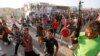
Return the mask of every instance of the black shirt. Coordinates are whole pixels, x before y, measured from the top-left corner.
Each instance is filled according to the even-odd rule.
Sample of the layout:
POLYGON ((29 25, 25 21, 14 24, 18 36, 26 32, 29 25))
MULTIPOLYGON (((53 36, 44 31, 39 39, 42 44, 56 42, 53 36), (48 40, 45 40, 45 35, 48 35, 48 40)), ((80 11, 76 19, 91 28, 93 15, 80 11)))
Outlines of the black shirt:
POLYGON ((54 44, 57 48, 58 47, 58 43, 56 39, 52 38, 53 39, 49 39, 45 38, 44 42, 45 41, 46 48, 46 52, 50 53, 54 53, 54 44))
POLYGON ((17 43, 20 43, 20 36, 22 36, 21 32, 19 31, 15 32, 15 34, 17 43))

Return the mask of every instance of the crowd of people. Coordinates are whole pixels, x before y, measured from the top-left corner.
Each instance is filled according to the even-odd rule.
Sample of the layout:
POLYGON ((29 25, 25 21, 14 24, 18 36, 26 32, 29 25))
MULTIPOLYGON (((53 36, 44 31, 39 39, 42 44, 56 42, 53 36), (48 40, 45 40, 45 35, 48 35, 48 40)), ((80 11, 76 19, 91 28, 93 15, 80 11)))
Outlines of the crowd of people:
POLYGON ((99 47, 100 45, 100 35, 99 37, 100 33, 100 21, 96 19, 100 16, 99 13, 95 12, 91 13, 90 12, 88 13, 83 11, 82 17, 80 19, 77 13, 58 13, 52 14, 48 16, 45 14, 43 14, 39 16, 32 17, 26 16, 26 19, 25 17, 21 17, 20 23, 18 22, 21 26, 22 27, 17 26, 14 20, 14 23, 12 24, 11 31, 7 25, 6 21, 2 19, 0 23, 0 40, 1 40, 8 45, 12 44, 11 43, 8 38, 8 35, 12 35, 9 37, 12 37, 16 42, 14 55, 12 56, 17 56, 17 54, 19 46, 20 45, 24 47, 24 50, 25 56, 41 56, 40 54, 35 52, 35 50, 33 50, 32 38, 33 36, 29 34, 29 27, 31 26, 35 26, 36 36, 37 38, 38 36, 38 40, 37 41, 40 47, 45 46, 43 52, 45 52, 44 56, 58 56, 58 51, 60 47, 59 45, 62 45, 64 41, 65 42, 67 43, 64 45, 68 45, 65 47, 69 47, 67 48, 72 49, 74 47, 73 44, 78 44, 78 45, 73 54, 73 56, 96 56, 100 49, 99 47), (85 26, 85 30, 83 32, 85 33, 81 33, 81 29, 85 26), (56 39, 56 38, 60 38, 60 44, 56 39), (58 35, 59 37, 56 36, 58 35), (55 46, 56 48, 53 47, 55 46))

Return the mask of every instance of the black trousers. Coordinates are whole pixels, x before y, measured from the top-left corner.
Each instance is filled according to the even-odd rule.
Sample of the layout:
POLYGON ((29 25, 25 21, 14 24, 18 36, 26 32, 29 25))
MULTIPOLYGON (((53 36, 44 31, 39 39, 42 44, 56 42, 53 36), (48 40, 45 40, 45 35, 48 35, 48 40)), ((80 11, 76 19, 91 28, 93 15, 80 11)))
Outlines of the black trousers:
POLYGON ((19 48, 20 43, 16 43, 15 49, 15 53, 14 54, 16 55, 18 51, 18 46, 19 48))
POLYGON ((25 52, 25 56, 39 56, 39 54, 37 54, 33 51, 29 51, 31 52, 25 52))
POLYGON ((54 37, 57 32, 57 30, 55 29, 53 29, 54 33, 54 37))

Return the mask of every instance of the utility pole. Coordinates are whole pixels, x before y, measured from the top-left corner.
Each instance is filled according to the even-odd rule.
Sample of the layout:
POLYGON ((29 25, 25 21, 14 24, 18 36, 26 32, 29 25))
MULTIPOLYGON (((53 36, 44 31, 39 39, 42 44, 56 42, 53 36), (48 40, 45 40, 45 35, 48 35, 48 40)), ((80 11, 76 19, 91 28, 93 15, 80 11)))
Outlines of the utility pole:
POLYGON ((82 20, 82 3, 85 3, 80 0, 79 1, 79 20, 82 20))
POLYGON ((77 24, 80 29, 81 29, 82 23, 82 3, 84 3, 80 0, 79 1, 79 14, 78 23, 77 24))
POLYGON ((80 0, 79 1, 79 9, 78 20, 77 24, 76 33, 77 34, 76 37, 78 37, 81 30, 82 24, 82 12, 81 7, 82 9, 82 3, 84 3, 80 0))

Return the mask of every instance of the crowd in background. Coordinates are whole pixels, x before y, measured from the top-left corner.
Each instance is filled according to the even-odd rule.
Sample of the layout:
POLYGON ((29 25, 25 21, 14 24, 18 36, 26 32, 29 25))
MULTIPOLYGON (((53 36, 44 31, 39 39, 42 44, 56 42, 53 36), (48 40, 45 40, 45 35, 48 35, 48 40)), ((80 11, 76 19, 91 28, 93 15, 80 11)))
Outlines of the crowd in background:
MULTIPOLYGON (((16 41, 15 51, 14 55, 16 56, 17 55, 17 51, 20 44, 21 45, 24 47, 25 56, 39 56, 39 54, 35 53, 32 47, 32 37, 29 33, 29 27, 33 27, 34 26, 35 28, 36 34, 37 32, 36 37, 38 37, 38 42, 40 47, 44 45, 44 41, 45 43, 45 56, 57 56, 58 51, 59 47, 59 42, 55 39, 57 35, 59 35, 60 41, 60 45, 62 45, 63 41, 65 41, 67 46, 67 47, 71 49, 74 46, 72 45, 78 43, 78 40, 76 35, 80 32, 84 32, 86 30, 81 31, 83 30, 80 30, 85 28, 83 27, 85 27, 87 23, 94 21, 96 21, 100 15, 99 16, 100 11, 84 11, 86 10, 82 11, 81 16, 82 14, 81 20, 81 24, 77 24, 79 23, 79 15, 77 11, 72 12, 74 13, 64 11, 66 12, 63 13, 61 12, 57 13, 59 12, 52 13, 48 15, 49 14, 42 14, 38 16, 36 15, 38 14, 31 14, 27 16, 22 16, 20 19, 20 23, 19 21, 15 21, 15 20, 12 15, 11 18, 13 18, 12 21, 12 26, 10 31, 9 28, 6 23, 5 20, 2 19, 0 23, 0 39, 5 43, 9 45, 11 43, 7 37, 8 37, 8 34, 10 34, 12 38, 16 39, 17 43, 16 41), (21 26, 22 27, 18 27, 15 22, 19 23, 21 26), (56 50, 54 53, 54 46, 56 46, 56 50), (82 28, 80 29, 78 29, 78 27, 81 26, 80 28, 82 28), (77 34, 77 28, 79 31, 77 34)), ((100 34, 99 30, 98 31, 100 34)), ((100 22, 99 20, 98 22, 100 22)))

